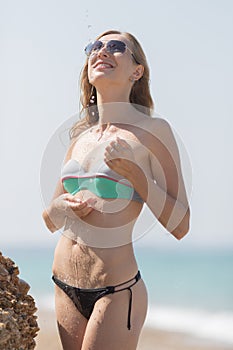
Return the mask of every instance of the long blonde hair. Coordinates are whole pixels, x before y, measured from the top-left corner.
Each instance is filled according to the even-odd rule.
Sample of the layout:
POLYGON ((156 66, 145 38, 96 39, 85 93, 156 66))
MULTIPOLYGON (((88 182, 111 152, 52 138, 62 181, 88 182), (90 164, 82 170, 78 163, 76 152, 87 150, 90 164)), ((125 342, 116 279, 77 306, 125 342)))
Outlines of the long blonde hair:
MULTIPOLYGON (((102 37, 106 35, 114 34, 118 34, 122 35, 129 40, 132 45, 131 49, 136 61, 144 67, 144 72, 142 77, 133 84, 130 95, 130 103, 132 103, 137 110, 143 111, 146 115, 151 115, 153 108, 153 101, 150 93, 149 82, 149 69, 146 57, 141 46, 136 38, 131 34, 126 32, 122 32, 115 30, 110 30, 103 33, 96 38, 97 41, 102 37)), ((81 109, 80 114, 82 119, 75 123, 70 131, 70 137, 72 138, 79 134, 82 130, 90 127, 98 121, 97 102, 97 97, 96 90, 94 86, 90 84, 88 77, 88 59, 87 59, 81 73, 80 78, 80 97, 81 109)))

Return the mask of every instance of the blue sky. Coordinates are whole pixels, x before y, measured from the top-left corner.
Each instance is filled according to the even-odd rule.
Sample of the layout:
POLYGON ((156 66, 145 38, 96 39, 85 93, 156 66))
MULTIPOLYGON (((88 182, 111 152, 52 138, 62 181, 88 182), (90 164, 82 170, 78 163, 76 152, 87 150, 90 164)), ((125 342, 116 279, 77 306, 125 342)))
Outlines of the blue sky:
MULTIPOLYGON (((2 188, 1 213, 1 244, 28 244, 43 245, 54 244, 60 234, 52 235, 46 230, 41 218, 43 207, 40 190, 40 176, 41 162, 47 143, 58 127, 79 110, 78 91, 79 74, 85 59, 83 49, 86 43, 102 32, 108 29, 117 29, 133 33, 140 41, 147 56, 151 72, 151 89, 157 112, 167 119, 180 137, 189 155, 193 174, 193 188, 191 200, 192 220, 190 234, 179 245, 194 247, 228 247, 233 245, 232 212, 232 185, 233 171, 231 151, 233 147, 232 134, 232 93, 233 63, 232 24, 233 6, 232 1, 202 0, 193 1, 189 0, 121 1, 111 3, 104 1, 95 2, 61 1, 0 1, 0 43, 1 55, 0 59, 1 127, 0 155, 2 164, 1 179, 2 188)), ((157 224, 140 242, 140 244, 154 244, 158 246, 173 246, 178 244, 157 224)))

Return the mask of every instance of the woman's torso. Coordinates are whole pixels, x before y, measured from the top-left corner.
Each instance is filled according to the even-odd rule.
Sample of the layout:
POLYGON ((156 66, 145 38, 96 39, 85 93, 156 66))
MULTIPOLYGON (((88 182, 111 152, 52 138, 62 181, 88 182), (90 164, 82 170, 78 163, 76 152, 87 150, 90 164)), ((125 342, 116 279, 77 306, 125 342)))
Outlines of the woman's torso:
MULTIPOLYGON (((62 235, 55 252, 53 270, 54 274, 64 280, 69 284, 78 286, 84 288, 93 288, 114 283, 119 283, 132 277, 137 272, 137 264, 134 255, 132 245, 132 233, 135 222, 141 211, 143 203, 139 201, 133 201, 121 198, 113 199, 108 199, 100 198, 88 190, 81 190, 74 195, 81 199, 87 199, 91 197, 95 197, 97 210, 93 210, 89 215, 82 219, 77 218, 77 220, 69 219, 67 221, 62 235)), ((148 149, 142 145, 142 136, 141 129, 137 129, 131 126, 119 126, 111 125, 109 129, 104 133, 100 139, 95 127, 91 128, 83 133, 73 145, 70 158, 78 162, 87 173, 99 168, 103 165, 104 151, 109 142, 119 137, 127 141, 133 149, 136 162, 145 172, 150 173, 149 154, 148 149)))

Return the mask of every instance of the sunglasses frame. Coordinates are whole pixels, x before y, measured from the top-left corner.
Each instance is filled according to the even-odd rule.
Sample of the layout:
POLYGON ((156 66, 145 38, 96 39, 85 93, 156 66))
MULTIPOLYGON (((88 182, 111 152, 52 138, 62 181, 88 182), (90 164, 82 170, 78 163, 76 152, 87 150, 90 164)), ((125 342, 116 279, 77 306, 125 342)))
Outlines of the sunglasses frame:
POLYGON ((100 46, 99 50, 94 51, 95 53, 102 49, 105 45, 107 53, 113 54, 116 52, 122 53, 122 54, 126 52, 127 48, 128 49, 136 64, 140 64, 136 59, 132 51, 127 45, 126 43, 120 40, 115 40, 113 39, 106 42, 102 42, 101 40, 97 40, 88 44, 85 48, 84 50, 87 57, 90 57, 92 54, 92 49, 89 48, 93 47, 97 43, 101 43, 101 48, 100 46), (111 51, 111 50, 108 45, 112 42, 115 42, 123 44, 124 51, 120 50, 118 51, 111 51), (88 49, 90 49, 90 50, 88 53, 88 49))

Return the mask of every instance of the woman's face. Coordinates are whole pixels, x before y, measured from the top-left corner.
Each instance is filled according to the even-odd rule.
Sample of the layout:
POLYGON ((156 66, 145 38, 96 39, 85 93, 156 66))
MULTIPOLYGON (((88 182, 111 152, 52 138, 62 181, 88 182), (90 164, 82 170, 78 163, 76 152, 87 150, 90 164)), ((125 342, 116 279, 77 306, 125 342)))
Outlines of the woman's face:
POLYGON ((138 66, 135 62, 130 51, 132 47, 131 43, 122 35, 118 34, 110 34, 100 38, 99 40, 104 43, 103 47, 98 51, 94 52, 89 56, 88 63, 88 76, 90 84, 94 85, 97 89, 103 84, 107 83, 110 88, 109 83, 113 85, 121 87, 126 86, 132 86, 132 82, 130 80, 137 66, 138 66), (119 40, 124 42, 128 48, 126 49, 124 53, 119 52, 109 53, 106 48, 106 43, 111 40, 119 40))

